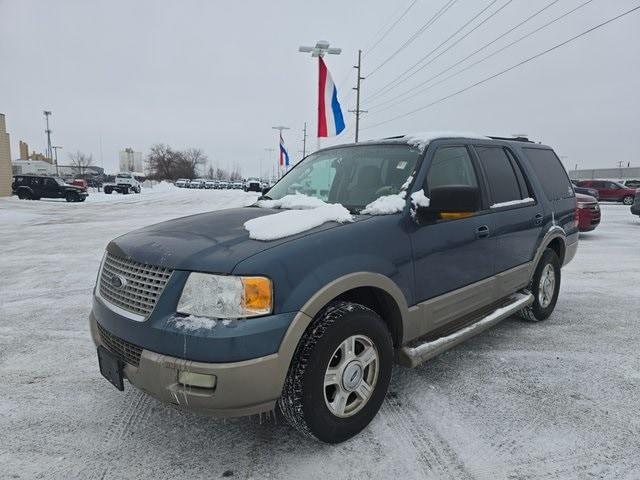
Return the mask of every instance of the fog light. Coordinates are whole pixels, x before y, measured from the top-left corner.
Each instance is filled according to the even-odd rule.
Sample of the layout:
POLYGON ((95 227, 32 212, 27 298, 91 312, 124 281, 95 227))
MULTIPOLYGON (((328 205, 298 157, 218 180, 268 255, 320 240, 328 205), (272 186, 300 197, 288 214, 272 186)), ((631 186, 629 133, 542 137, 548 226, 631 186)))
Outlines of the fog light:
POLYGON ((211 375, 192 372, 186 371, 178 371, 178 383, 187 386, 202 388, 215 389, 217 379, 215 375, 211 375))

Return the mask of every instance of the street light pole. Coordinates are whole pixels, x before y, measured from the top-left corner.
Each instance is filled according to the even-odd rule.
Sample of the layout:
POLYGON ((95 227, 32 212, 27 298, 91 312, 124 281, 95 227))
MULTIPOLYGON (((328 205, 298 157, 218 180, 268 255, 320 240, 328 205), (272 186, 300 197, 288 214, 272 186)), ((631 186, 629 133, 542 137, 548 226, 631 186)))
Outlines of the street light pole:
POLYGON ((307 124, 308 123, 304 122, 303 135, 303 142, 302 157, 303 159, 306 155, 306 149, 307 129, 307 124))
POLYGON ((46 127, 45 131, 47 138, 47 157, 51 160, 53 160, 53 154, 51 140, 51 130, 49 124, 49 116, 53 113, 50 111, 44 110, 43 113, 45 117, 46 123, 46 127))
MULTIPOLYGON (((298 51, 302 53, 311 53, 312 57, 318 57, 318 65, 320 69, 320 58, 327 54, 339 55, 341 52, 341 48, 330 47, 330 43, 325 40, 317 41, 315 46, 299 46, 298 51)), ((317 137, 317 149, 320 150, 320 137, 317 137)), ((320 115, 320 106, 318 101, 318 119, 320 115)))
POLYGON ((56 176, 59 176, 58 160, 57 155, 58 150, 64 148, 61 146, 52 146, 51 148, 55 151, 55 155, 54 153, 55 158, 56 172, 56 176))

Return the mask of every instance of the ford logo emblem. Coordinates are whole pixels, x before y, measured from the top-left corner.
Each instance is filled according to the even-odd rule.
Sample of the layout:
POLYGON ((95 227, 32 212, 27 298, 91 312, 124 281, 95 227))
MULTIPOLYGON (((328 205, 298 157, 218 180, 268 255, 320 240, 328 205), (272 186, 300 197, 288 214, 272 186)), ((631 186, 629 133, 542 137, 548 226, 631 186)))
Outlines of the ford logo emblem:
POLYGON ((127 284, 126 279, 121 276, 117 275, 113 275, 111 278, 110 282, 112 287, 119 290, 123 288, 127 284))

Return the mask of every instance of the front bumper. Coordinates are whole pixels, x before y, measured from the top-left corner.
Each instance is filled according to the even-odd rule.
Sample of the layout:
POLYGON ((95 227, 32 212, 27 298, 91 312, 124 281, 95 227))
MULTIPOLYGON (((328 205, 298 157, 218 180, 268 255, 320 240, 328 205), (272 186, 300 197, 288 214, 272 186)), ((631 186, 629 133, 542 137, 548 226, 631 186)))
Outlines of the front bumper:
MULTIPOLYGON (((131 384, 161 401, 192 412, 220 417, 229 417, 250 415, 272 410, 281 393, 290 363, 300 338, 312 319, 300 311, 295 317, 288 329, 277 353, 253 359, 228 363, 209 363, 186 360, 142 349, 138 366, 126 362, 122 374, 131 384), (178 370, 217 376, 215 389, 208 389, 184 386, 178 383, 178 370)), ((96 346, 101 345, 108 349, 100 334, 95 316, 91 313, 90 326, 92 338, 96 346)))

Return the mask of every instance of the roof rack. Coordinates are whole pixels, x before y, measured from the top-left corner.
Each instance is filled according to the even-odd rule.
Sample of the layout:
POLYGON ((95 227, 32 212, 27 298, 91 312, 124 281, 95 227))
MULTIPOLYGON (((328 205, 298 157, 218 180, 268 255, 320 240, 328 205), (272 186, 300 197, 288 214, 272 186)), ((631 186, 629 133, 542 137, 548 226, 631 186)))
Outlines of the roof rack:
POLYGON ((523 136, 504 137, 496 136, 489 136, 489 138, 497 140, 517 141, 520 142, 534 143, 534 142, 523 136))

